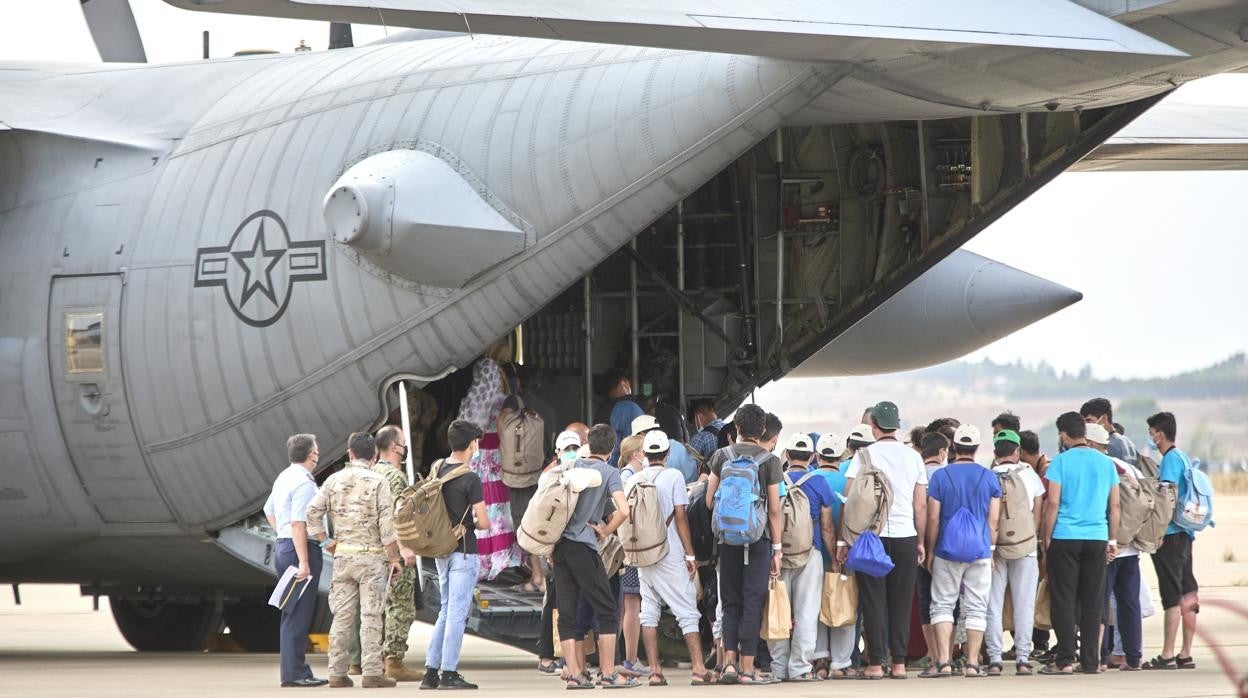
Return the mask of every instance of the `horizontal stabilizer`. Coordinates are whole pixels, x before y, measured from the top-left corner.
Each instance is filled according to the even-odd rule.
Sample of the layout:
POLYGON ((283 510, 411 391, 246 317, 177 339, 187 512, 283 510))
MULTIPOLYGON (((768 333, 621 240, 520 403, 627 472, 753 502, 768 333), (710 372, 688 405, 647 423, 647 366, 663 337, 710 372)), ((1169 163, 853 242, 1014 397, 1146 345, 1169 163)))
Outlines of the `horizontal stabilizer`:
POLYGON ((1167 99, 1145 113, 1074 166, 1073 171, 1183 171, 1248 169, 1248 106, 1231 106, 1183 103, 1167 99))
POLYGON ((515 36, 765 56, 797 60, 848 61, 876 59, 902 53, 902 47, 919 42, 955 45, 971 44, 1156 55, 1186 55, 1181 51, 1068 0, 893 0, 889 2, 812 0, 766 3, 749 0, 618 0, 614 2, 535 2, 531 0, 165 0, 170 4, 186 9, 251 15, 361 23, 458 32, 515 36))

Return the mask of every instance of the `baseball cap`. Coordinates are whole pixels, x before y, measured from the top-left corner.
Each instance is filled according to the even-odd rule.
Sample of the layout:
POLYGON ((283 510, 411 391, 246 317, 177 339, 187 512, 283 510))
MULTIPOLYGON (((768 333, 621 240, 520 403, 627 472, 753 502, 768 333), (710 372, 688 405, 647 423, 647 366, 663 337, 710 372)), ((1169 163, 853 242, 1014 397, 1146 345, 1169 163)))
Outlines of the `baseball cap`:
POLYGON ((791 435, 787 440, 785 450, 788 451, 797 451, 810 452, 814 450, 811 439, 808 434, 798 432, 791 435))
POLYGON ((1086 439, 1091 442, 1102 445, 1108 445, 1110 438, 1108 431, 1099 424, 1089 422, 1086 426, 1086 439))
POLYGON ((1007 429, 996 433, 993 438, 994 443, 1004 441, 1013 443, 1017 445, 1021 445, 1021 439, 1018 433, 1012 430, 1007 429))
POLYGON ((869 444, 876 442, 870 426, 865 424, 861 424, 851 430, 848 436, 848 441, 855 441, 869 444))
POLYGON ((978 446, 981 442, 981 436, 978 428, 970 424, 963 424, 955 430, 953 441, 954 445, 971 446, 978 446))
POLYGON ((560 451, 573 446, 577 447, 581 446, 581 442, 579 434, 573 431, 563 431, 558 436, 556 440, 556 449, 560 451))
POLYGON ((636 435, 650 430, 660 428, 656 418, 650 415, 643 415, 635 418, 631 423, 631 434, 636 435))
POLYGON ((837 457, 846 450, 846 441, 833 433, 829 432, 821 435, 816 444, 816 450, 821 456, 832 458, 837 457))
POLYGON ((643 442, 643 451, 648 454, 662 453, 669 450, 670 444, 668 437, 662 430, 654 430, 646 433, 643 442))
POLYGON ((872 416, 880 429, 887 430, 894 430, 900 428, 899 412, 895 403, 888 401, 881 401, 874 406, 871 411, 872 416))

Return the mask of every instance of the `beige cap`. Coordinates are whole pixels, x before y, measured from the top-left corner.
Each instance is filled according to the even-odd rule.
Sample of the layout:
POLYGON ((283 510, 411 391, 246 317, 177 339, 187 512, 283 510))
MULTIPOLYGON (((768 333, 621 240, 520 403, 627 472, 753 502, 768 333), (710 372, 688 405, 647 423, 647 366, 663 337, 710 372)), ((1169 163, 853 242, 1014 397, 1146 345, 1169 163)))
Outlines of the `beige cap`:
POLYGON ((656 418, 650 415, 643 415, 635 418, 631 423, 631 434, 636 435, 650 430, 660 428, 656 418))
POLYGON ((970 424, 961 424, 955 431, 953 441, 954 445, 969 446, 977 446, 981 444, 981 436, 978 428, 970 424))
POLYGON ((644 437, 642 449, 645 453, 650 454, 662 453, 668 451, 670 447, 670 443, 666 434, 661 430, 654 430, 646 433, 644 437))
POLYGON ((1091 442, 1102 445, 1108 445, 1110 438, 1108 431, 1099 424, 1089 422, 1086 426, 1086 439, 1091 442))
POLYGON ((856 441, 870 444, 876 442, 870 426, 866 424, 860 424, 851 430, 847 438, 850 441, 856 441))
POLYGON ((556 449, 562 451, 570 447, 581 447, 581 442, 580 435, 572 431, 565 431, 560 433, 556 440, 556 449))
POLYGON ((791 451, 811 452, 814 450, 811 439, 808 434, 799 432, 790 435, 786 442, 785 451, 791 451))
POLYGON ((846 450, 846 441, 830 431, 821 435, 816 444, 816 451, 821 455, 827 458, 836 458, 846 450))

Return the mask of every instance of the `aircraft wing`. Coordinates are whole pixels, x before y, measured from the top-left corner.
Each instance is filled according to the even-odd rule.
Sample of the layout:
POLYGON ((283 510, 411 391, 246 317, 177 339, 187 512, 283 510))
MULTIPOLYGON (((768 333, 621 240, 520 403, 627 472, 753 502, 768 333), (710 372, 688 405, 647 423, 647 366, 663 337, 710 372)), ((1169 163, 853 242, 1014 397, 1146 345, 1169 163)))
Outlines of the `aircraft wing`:
POLYGON ((1166 171, 1239 170, 1248 169, 1248 106, 1234 106, 1182 103, 1165 100, 1145 113, 1074 166, 1072 171, 1166 171))
POLYGON ((165 0, 183 9, 263 16, 371 24, 448 31, 755 55, 788 59, 825 61, 870 60, 933 47, 915 47, 917 42, 957 45, 975 44, 1068 50, 1182 56, 1183 52, 1069 0, 889 0, 797 0, 767 3, 752 0, 459 0, 165 0))

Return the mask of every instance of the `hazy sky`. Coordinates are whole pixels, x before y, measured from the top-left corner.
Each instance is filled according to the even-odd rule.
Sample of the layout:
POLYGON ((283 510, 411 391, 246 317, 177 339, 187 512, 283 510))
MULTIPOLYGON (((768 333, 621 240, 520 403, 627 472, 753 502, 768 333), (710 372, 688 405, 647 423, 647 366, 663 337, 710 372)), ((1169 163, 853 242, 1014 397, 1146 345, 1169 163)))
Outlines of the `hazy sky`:
MULTIPOLYGON (((1244 306, 1248 299, 1248 225, 1244 220, 1248 173, 1087 173, 1062 175, 967 245, 971 250, 1084 292, 1084 301, 973 354, 972 359, 1047 361, 1060 369, 1076 370, 1088 362, 1098 378, 1162 375, 1203 366, 1248 348, 1248 323, 1244 306)), ((316 50, 325 48, 328 37, 327 23, 250 18, 181 11, 158 0, 131 0, 150 62, 197 60, 201 54, 201 31, 210 30, 213 57, 228 56, 236 50, 262 48, 290 51, 302 39, 316 50)), ((0 60, 95 62, 99 60, 76 0, 0 0, 0 60)), ((1186 101, 1248 104, 1248 76, 1209 79, 1183 89, 1186 101)), ((354 25, 355 41, 360 44, 385 36, 383 28, 354 25)))

